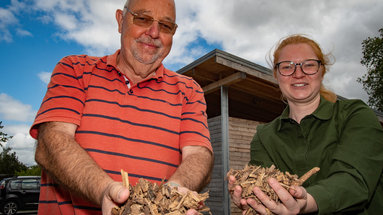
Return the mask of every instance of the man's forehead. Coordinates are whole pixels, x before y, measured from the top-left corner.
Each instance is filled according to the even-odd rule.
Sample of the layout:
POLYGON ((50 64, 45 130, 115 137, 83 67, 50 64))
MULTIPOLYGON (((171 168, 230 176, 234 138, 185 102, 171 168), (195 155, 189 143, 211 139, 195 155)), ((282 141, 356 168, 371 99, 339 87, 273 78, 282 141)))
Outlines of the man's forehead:
POLYGON ((165 5, 167 6, 175 9, 175 1, 173 0, 130 0, 128 6, 129 8, 138 6, 139 5, 145 6, 146 5, 155 5, 153 6, 165 5))
POLYGON ((175 15, 176 17, 175 10, 175 4, 174 0, 131 0, 128 5, 129 9, 134 10, 135 13, 146 13, 151 14, 156 13, 162 15, 162 19, 163 18, 175 21, 175 15))

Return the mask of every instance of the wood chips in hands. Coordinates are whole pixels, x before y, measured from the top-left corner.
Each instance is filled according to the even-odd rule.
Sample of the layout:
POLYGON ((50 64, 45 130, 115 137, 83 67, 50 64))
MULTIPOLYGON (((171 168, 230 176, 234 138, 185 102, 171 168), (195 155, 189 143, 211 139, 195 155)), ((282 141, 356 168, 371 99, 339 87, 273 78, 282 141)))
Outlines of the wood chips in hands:
POLYGON ((129 197, 126 203, 119 208, 112 208, 112 215, 179 215, 186 214, 187 209, 195 209, 201 214, 204 212, 210 213, 210 209, 205 205, 203 203, 209 196, 208 192, 200 194, 191 191, 186 193, 186 194, 178 192, 178 188, 169 186, 163 183, 160 185, 148 181, 144 179, 140 178, 138 182, 134 187, 129 184, 127 173, 122 170, 121 173, 123 180, 123 186, 129 187, 130 193, 129 197))
MULTIPOLYGON (((235 177, 236 181, 234 185, 240 185, 242 188, 242 198, 245 199, 250 198, 254 198, 257 202, 261 204, 261 203, 253 192, 253 188, 256 186, 260 188, 270 199, 278 203, 280 201, 278 196, 268 183, 268 178, 275 178, 279 182, 281 186, 287 189, 292 188, 291 186, 300 186, 310 177, 314 174, 319 171, 319 167, 315 167, 306 173, 300 178, 296 175, 291 174, 288 172, 284 173, 275 168, 274 164, 268 168, 266 168, 259 166, 250 166, 246 165, 244 169, 240 170, 236 170, 230 169, 226 176, 232 175, 235 177)), ((257 214, 251 207, 246 212, 246 214, 257 214)))

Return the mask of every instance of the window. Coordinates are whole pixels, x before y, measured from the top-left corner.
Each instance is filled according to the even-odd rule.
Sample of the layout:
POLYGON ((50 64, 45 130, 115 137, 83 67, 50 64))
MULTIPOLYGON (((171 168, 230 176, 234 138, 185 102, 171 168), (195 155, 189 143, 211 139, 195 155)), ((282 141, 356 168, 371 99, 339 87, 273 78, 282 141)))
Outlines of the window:
POLYGON ((21 186, 23 190, 37 190, 38 188, 38 181, 34 179, 25 179, 22 181, 22 185, 21 186))
POLYGON ((21 180, 11 180, 10 183, 10 189, 16 190, 21 188, 21 180))

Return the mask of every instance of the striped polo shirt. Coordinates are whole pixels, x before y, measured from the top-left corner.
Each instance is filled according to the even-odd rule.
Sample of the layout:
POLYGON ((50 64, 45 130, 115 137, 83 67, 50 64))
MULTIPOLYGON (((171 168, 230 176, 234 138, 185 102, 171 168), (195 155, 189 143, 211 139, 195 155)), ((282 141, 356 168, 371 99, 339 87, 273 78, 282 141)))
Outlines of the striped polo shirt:
MULTIPOLYGON (((182 147, 192 145, 204 146, 212 151, 207 123, 206 105, 202 89, 193 79, 168 70, 162 65, 157 69, 153 77, 132 86, 116 66, 116 60, 119 50, 112 55, 99 58, 85 55, 69 56, 62 59, 55 67, 45 96, 30 131, 32 137, 37 138, 37 125, 44 122, 53 121, 58 121, 76 124, 78 128, 76 132, 76 140, 82 146, 101 168, 117 181, 121 181, 120 169, 123 169, 129 173, 129 180, 133 185, 141 178, 160 183, 164 178, 165 182, 175 171, 182 159, 181 151, 182 147)), ((100 207, 84 201, 63 189, 43 172, 39 208, 39 214, 93 214, 101 213, 100 207)))

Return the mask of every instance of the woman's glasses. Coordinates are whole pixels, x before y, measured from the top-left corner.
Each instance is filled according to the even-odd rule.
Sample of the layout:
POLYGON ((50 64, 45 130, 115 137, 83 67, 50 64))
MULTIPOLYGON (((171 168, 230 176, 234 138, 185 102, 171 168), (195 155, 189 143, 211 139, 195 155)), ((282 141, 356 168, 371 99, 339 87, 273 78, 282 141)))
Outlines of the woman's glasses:
POLYGON ((300 66, 303 73, 307 75, 311 75, 316 74, 319 70, 321 63, 321 61, 319 60, 313 59, 309 59, 299 63, 295 63, 291 61, 283 61, 276 64, 275 66, 280 74, 284 76, 289 76, 293 74, 296 70, 296 66, 298 65, 300 66))

